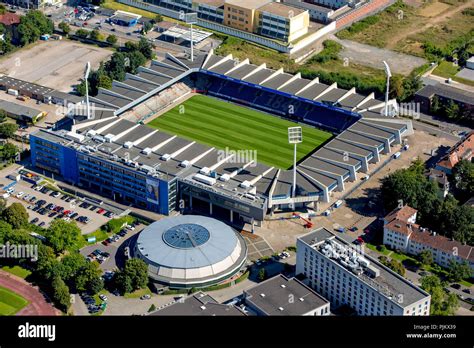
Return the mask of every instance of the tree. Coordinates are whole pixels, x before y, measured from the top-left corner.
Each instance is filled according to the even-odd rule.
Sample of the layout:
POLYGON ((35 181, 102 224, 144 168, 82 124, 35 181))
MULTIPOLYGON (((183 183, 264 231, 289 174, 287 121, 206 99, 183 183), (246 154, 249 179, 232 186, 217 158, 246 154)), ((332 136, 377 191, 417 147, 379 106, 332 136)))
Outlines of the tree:
POLYGON ((258 275, 258 279, 261 281, 265 280, 267 277, 267 273, 265 269, 266 268, 261 268, 259 271, 258 275))
POLYGON ((1 197, 0 198, 0 214, 4 211, 7 205, 7 203, 6 199, 5 199, 1 197))
POLYGON ((474 163, 464 159, 462 159, 453 167, 451 179, 457 195, 462 202, 470 198, 474 191, 474 163))
POLYGON ((60 22, 62 23, 59 23, 58 28, 66 35, 68 35, 70 33, 71 29, 68 23, 64 22, 60 22))
POLYGON ((100 292, 100 291, 104 289, 104 282, 102 278, 98 277, 95 277, 91 279, 88 284, 88 289, 91 294, 96 294, 100 292))
POLYGON ((144 34, 148 33, 149 31, 153 29, 153 24, 150 22, 145 22, 142 27, 142 29, 141 33, 144 34))
POLYGON ((100 41, 104 40, 103 39, 103 35, 98 31, 100 30, 94 29, 89 34, 89 38, 93 40, 100 41))
POLYGON ((108 36, 106 40, 109 43, 113 45, 117 44, 118 41, 117 36, 116 36, 112 34, 108 36))
POLYGON ((153 304, 149 307, 148 312, 148 313, 152 312, 156 310, 156 306, 153 304))
POLYGON ((80 29, 75 32, 75 35, 81 38, 87 38, 89 35, 89 31, 88 31, 84 29, 80 29))
POLYGON ((453 315, 456 310, 458 306, 458 302, 457 298, 455 294, 446 294, 443 288, 443 285, 438 277, 434 275, 430 275, 421 278, 421 287, 431 295, 430 315, 453 315))
POLYGON ((118 288, 124 293, 129 293, 142 288, 146 287, 148 280, 148 267, 144 261, 140 259, 130 259, 125 262, 125 266, 123 270, 118 273, 115 280, 118 288))
POLYGON ((105 70, 107 71, 108 75, 111 79, 119 81, 123 81, 125 79, 126 67, 125 60, 125 56, 123 53, 119 52, 115 52, 109 61, 105 63, 105 70))
POLYGON ((433 255, 431 251, 429 250, 422 250, 424 251, 420 252, 418 256, 420 261, 422 264, 423 265, 429 266, 430 265, 433 263, 433 255))
POLYGON ((430 110, 432 114, 437 115, 440 113, 441 107, 439 97, 435 95, 432 99, 431 101, 430 110))
POLYGON ((53 296, 55 300, 60 306, 60 307, 63 311, 67 311, 69 308, 71 303, 70 298, 70 294, 69 289, 60 276, 55 276, 52 282, 53 296))
POLYGON ((4 244, 9 240, 13 230, 11 226, 11 225, 4 221, 0 221, 0 244, 4 244))
POLYGON ((29 218, 28 213, 25 208, 21 203, 17 203, 13 203, 2 212, 2 219, 9 224, 15 229, 21 228, 27 225, 29 218))
POLYGON ((0 123, 5 122, 7 119, 7 113, 3 110, 0 109, 0 123))
POLYGON ((41 35, 46 34, 52 34, 54 30, 54 25, 52 21, 44 15, 41 11, 35 10, 30 10, 26 15, 20 17, 20 23, 18 26, 18 31, 20 38, 20 44, 25 45, 37 41, 41 35))
POLYGON ((150 42, 148 42, 145 38, 141 38, 138 44, 138 50, 144 55, 146 59, 152 59, 153 57, 153 47, 150 42))
POLYGON ((466 261, 462 262, 458 262, 452 259, 449 262, 449 271, 448 276, 451 281, 455 282, 459 281, 463 279, 469 279, 472 275, 472 271, 470 266, 466 261))
POLYGON ((144 55, 139 51, 134 51, 126 53, 126 57, 128 57, 128 63, 126 68, 127 72, 129 72, 133 74, 137 73, 137 68, 145 64, 146 63, 146 59, 144 55))
POLYGON ((72 253, 63 257, 61 261, 60 268, 60 273, 61 277, 65 282, 69 282, 69 280, 74 280, 78 275, 82 268, 84 268, 87 264, 86 259, 81 254, 77 253, 72 253))
POLYGON ((161 14, 157 14, 154 19, 155 22, 158 23, 162 22, 163 20, 163 16, 161 14))
POLYGON ((38 259, 35 265, 37 271, 41 277, 47 280, 51 279, 55 276, 60 276, 61 266, 55 255, 53 250, 51 247, 41 244, 38 248, 38 259))
POLYGON ((45 236, 49 245, 53 248, 56 253, 60 253, 66 250, 72 249, 74 245, 78 242, 81 237, 81 232, 75 222, 67 222, 63 220, 59 219, 53 221, 50 226, 46 231, 45 236))
POLYGON ((459 117, 460 109, 458 104, 456 103, 451 99, 449 99, 449 101, 445 104, 444 109, 444 113, 448 118, 452 119, 456 119, 459 117))
POLYGON ((14 160, 19 152, 19 150, 17 146, 11 143, 7 143, 0 147, 0 160, 1 160, 5 162, 10 162, 14 160))
POLYGON ((6 138, 12 138, 15 133, 16 133, 18 129, 18 125, 13 123, 4 123, 0 124, 0 136, 6 138))

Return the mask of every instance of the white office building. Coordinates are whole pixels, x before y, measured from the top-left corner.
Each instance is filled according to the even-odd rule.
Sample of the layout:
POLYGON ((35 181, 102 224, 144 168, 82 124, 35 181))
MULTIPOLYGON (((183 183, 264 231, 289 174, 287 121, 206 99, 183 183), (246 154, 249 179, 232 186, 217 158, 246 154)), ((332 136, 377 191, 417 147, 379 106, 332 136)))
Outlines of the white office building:
POLYGON ((345 304, 355 310, 358 315, 365 316, 405 316, 410 315, 425 316, 429 315, 430 307, 430 295, 401 276, 392 271, 364 253, 357 247, 348 243, 324 228, 320 228, 297 239, 297 257, 296 272, 297 276, 303 278, 303 282, 331 302, 331 311, 345 304))

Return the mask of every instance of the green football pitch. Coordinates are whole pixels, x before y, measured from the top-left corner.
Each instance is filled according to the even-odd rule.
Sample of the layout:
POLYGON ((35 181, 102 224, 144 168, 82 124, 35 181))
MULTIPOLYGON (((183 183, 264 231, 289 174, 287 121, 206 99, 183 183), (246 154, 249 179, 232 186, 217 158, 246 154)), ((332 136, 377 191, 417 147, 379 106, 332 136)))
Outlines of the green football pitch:
MULTIPOLYGON (((292 166, 293 160, 293 145, 288 143, 287 128, 298 124, 268 114, 203 95, 196 95, 148 123, 151 127, 195 141, 221 149, 237 150, 256 150, 256 160, 268 165, 286 169, 292 166)), ((303 142, 297 146, 297 160, 301 159, 332 137, 333 134, 307 126, 302 126, 303 142)))
POLYGON ((26 306, 29 303, 26 299, 12 291, 3 287, 0 287, 0 316, 13 315, 26 306))

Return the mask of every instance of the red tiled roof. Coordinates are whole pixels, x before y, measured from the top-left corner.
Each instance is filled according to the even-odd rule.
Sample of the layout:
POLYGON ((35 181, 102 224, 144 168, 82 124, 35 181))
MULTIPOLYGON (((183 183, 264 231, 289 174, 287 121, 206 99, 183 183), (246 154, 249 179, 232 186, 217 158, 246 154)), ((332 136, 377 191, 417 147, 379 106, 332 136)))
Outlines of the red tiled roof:
POLYGON ((5 24, 3 25, 8 26, 21 23, 20 22, 20 16, 17 15, 13 13, 8 12, 4 13, 6 14, 0 15, 0 23, 5 24))
POLYGON ((438 165, 445 168, 452 169, 461 159, 465 158, 469 160, 473 156, 474 148, 474 131, 471 131, 466 137, 453 146, 449 153, 442 158, 438 163, 438 165))
POLYGON ((408 222, 408 218, 417 213, 417 210, 407 205, 406 205, 401 208, 396 208, 385 217, 385 221, 390 222, 395 219, 398 220, 403 221, 404 223, 408 222))

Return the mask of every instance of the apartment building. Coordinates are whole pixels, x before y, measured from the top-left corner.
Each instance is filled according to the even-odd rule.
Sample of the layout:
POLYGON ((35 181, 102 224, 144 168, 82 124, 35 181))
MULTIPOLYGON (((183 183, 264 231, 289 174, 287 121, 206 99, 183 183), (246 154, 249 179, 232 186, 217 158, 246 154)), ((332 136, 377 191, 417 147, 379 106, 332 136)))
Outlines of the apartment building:
POLYGON ((453 146, 447 154, 438 161, 435 168, 448 174, 451 174, 454 167, 458 162, 462 160, 473 161, 474 155, 474 131, 471 131, 465 138, 461 139, 458 143, 453 146))
POLYGON ((393 211, 384 218, 384 230, 383 243, 393 249, 397 249, 405 253, 413 255, 417 255, 424 250, 430 250, 433 256, 434 262, 446 268, 449 267, 450 261, 463 262, 465 261, 469 263, 474 273, 474 252, 472 246, 466 245, 452 239, 439 235, 435 232, 422 227, 416 224, 417 210, 408 206, 404 206, 393 211))
POLYGON ((331 302, 331 311, 345 305, 351 307, 359 316, 409 316, 428 316, 430 311, 430 295, 401 276, 381 264, 376 260, 365 254, 359 249, 333 234, 323 227, 297 238, 297 252, 296 275, 304 280, 302 281, 331 302))
POLYGON ((219 23, 223 23, 224 19, 224 8, 225 0, 194 0, 192 4, 192 8, 193 12, 197 13, 199 18, 219 23))

